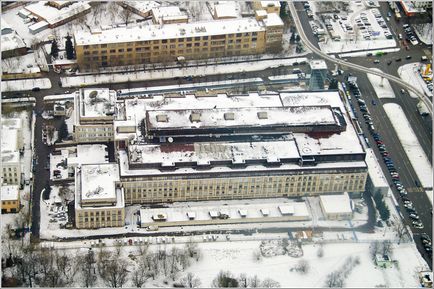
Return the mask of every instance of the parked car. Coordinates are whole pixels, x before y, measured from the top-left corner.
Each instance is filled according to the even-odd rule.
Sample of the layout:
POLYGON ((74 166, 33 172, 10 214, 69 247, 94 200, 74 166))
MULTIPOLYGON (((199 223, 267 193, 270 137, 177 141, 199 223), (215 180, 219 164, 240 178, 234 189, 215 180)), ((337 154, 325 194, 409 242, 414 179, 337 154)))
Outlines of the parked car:
POLYGON ((419 229, 423 229, 424 227, 422 223, 423 222, 417 221, 412 221, 413 228, 414 227, 419 229))
POLYGON ((40 89, 39 87, 36 87, 32 88, 32 91, 36 92, 41 90, 40 89))

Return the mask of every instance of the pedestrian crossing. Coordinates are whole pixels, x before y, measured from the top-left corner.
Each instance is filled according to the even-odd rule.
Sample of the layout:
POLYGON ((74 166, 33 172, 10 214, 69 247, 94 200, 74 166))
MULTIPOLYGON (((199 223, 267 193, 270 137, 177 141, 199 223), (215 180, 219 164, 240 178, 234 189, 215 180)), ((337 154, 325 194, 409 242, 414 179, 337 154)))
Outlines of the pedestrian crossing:
POLYGON ((424 192, 424 189, 421 187, 408 187, 410 188, 406 188, 406 191, 411 193, 424 192))

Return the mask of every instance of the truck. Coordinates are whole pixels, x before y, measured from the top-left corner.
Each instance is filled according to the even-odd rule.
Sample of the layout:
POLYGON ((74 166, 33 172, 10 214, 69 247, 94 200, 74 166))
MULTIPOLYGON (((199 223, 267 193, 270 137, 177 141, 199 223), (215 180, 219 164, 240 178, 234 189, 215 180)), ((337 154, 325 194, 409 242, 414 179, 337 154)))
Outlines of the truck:
POLYGON ((401 15, 399 11, 396 11, 395 13, 395 17, 396 21, 399 21, 401 19, 401 15))
POLYGON ((419 101, 417 105, 417 109, 419 113, 421 116, 425 116, 429 114, 429 111, 427 106, 424 102, 420 101, 419 101))

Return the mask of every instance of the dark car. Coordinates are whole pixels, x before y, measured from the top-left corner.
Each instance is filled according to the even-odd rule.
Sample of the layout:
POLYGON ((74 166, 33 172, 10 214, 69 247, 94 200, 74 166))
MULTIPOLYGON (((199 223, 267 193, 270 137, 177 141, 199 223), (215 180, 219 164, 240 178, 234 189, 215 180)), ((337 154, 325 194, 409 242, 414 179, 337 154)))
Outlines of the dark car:
POLYGON ((402 60, 401 58, 396 58, 395 61, 398 62, 402 60))
POLYGON ((420 187, 420 183, 416 180, 414 182, 417 187, 420 187))
POLYGON ((36 92, 41 90, 40 89, 39 87, 36 87, 32 88, 32 91, 36 92))
POLYGON ((407 59, 411 59, 413 57, 411 55, 407 55, 406 58, 407 59))

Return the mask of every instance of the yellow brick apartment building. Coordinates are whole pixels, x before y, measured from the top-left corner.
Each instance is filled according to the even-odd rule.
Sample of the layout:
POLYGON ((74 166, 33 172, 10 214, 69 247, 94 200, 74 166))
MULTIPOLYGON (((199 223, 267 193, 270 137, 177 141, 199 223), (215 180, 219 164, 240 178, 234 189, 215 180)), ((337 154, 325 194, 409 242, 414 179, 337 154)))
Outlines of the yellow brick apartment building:
POLYGON ((82 70, 94 70, 100 67, 130 65, 176 61, 180 56, 187 60, 217 57, 256 54, 262 53, 281 45, 283 30, 283 22, 277 14, 268 14, 265 19, 246 18, 204 22, 155 25, 144 25, 93 32, 78 32, 74 34, 77 62, 82 70))

